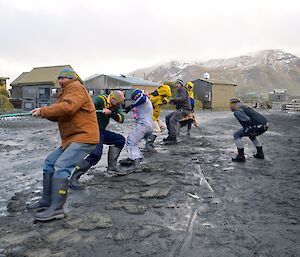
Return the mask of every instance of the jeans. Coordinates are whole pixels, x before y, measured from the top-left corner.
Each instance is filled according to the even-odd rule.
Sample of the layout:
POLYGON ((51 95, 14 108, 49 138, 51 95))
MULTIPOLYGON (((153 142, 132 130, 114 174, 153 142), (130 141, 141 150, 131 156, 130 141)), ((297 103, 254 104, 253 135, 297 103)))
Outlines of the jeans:
POLYGON ((259 140, 256 136, 253 135, 257 134, 258 135, 262 134, 261 131, 257 131, 257 133, 254 132, 251 136, 249 133, 245 133, 244 129, 242 128, 238 130, 234 133, 234 136, 236 147, 240 149, 244 148, 244 143, 243 145, 242 137, 250 137, 248 138, 252 141, 255 146, 256 147, 260 147, 262 146, 260 141, 259 140))
POLYGON ((44 173, 52 173, 54 178, 67 179, 71 174, 78 162, 83 159, 86 155, 95 149, 96 145, 92 144, 76 143, 71 143, 67 148, 63 149, 60 147, 56 148, 45 160, 43 169, 44 173))
POLYGON ((131 132, 127 138, 126 145, 128 157, 129 159, 134 160, 143 158, 143 156, 138 146, 138 143, 143 139, 145 139, 152 134, 153 130, 153 128, 147 125, 140 124, 136 124, 136 125, 131 132))
POLYGON ((176 111, 169 114, 165 117, 167 127, 168 131, 170 137, 176 138, 180 127, 179 120, 184 117, 188 115, 191 111, 185 110, 176 110, 176 111))
POLYGON ((103 149, 103 144, 108 145, 113 145, 117 147, 122 149, 124 147, 125 143, 125 139, 122 135, 106 130, 100 130, 100 141, 97 145, 95 149, 86 159, 90 164, 95 165, 100 161, 102 155, 103 149))

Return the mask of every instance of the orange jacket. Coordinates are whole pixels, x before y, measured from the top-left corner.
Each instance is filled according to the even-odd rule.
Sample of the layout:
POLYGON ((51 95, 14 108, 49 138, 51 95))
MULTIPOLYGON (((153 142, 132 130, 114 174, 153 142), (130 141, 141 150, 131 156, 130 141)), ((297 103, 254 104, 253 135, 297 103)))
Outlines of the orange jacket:
POLYGON ((40 108, 41 113, 41 117, 46 118, 52 121, 57 121, 59 127, 62 143, 61 147, 64 149, 73 142, 92 144, 99 144, 99 130, 96 115, 96 109, 90 96, 84 86, 77 80, 72 80, 63 86, 60 94, 54 104, 40 108))

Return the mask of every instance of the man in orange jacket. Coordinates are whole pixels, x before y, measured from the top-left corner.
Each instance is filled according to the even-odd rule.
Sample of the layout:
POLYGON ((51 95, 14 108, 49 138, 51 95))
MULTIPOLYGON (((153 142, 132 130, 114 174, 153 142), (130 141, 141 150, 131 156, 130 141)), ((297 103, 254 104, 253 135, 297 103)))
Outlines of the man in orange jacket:
POLYGON ((35 214, 35 220, 42 221, 63 218, 65 215, 63 206, 67 198, 68 183, 68 179, 72 172, 75 168, 78 161, 82 159, 89 153, 94 150, 100 139, 95 107, 91 98, 84 86, 81 83, 77 74, 72 69, 63 69, 58 76, 59 83, 62 89, 60 94, 56 102, 49 106, 39 108, 32 110, 32 116, 46 118, 52 121, 58 122, 59 129, 62 142, 60 146, 53 151, 45 160, 43 170, 43 191, 42 198, 36 203, 28 205, 28 209, 37 210, 45 210, 35 214))

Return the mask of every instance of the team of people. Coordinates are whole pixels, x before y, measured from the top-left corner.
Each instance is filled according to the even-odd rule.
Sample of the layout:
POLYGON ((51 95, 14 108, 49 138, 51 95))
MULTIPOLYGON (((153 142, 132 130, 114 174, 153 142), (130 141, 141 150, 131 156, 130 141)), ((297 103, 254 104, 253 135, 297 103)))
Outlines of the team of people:
MULTIPOLYGON (((154 141, 161 132, 167 128, 168 136, 162 140, 166 144, 176 144, 181 119, 191 114, 194 109, 194 95, 193 90, 194 86, 192 82, 185 83, 179 79, 173 84, 177 95, 173 98, 170 85, 162 85, 148 96, 139 89, 134 90, 131 95, 132 103, 125 108, 125 114, 132 112, 135 120, 134 127, 126 139, 120 134, 106 129, 111 119, 123 124, 125 117, 122 107, 125 98, 123 92, 118 90, 112 91, 108 96, 104 95, 98 96, 93 100, 88 93, 77 74, 72 69, 63 69, 58 76, 61 91, 55 103, 51 105, 32 110, 32 116, 44 118, 58 123, 62 143, 45 160, 43 170, 43 189, 42 196, 38 202, 30 204, 26 207, 31 210, 42 211, 34 213, 35 221, 46 221, 65 217, 63 206, 66 200, 69 187, 76 190, 84 188, 79 180, 82 175, 99 162, 102 156, 103 144, 109 145, 108 156, 108 165, 104 175, 109 176, 125 175, 139 169, 143 155, 138 145, 144 138, 145 142, 145 150, 152 150, 154 146, 154 141), (165 117, 166 125, 161 121, 160 116, 162 106, 168 103, 174 104, 176 109, 165 117), (124 146, 126 146, 127 158, 119 161, 120 165, 116 164, 124 146)), ((249 137, 258 150, 254 157, 260 159, 265 159, 261 144, 257 137, 266 131, 268 127, 266 118, 246 105, 238 98, 230 99, 231 109, 243 128, 234 133, 234 138, 239 154, 231 161, 238 162, 245 162, 244 147, 242 137, 249 137)))

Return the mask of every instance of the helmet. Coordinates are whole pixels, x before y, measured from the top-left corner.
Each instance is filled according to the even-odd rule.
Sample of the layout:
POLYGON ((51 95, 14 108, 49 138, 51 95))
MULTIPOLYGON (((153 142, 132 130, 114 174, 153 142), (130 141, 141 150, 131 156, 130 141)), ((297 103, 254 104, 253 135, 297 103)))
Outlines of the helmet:
POLYGON ((193 89, 194 88, 194 84, 190 81, 185 84, 187 85, 185 85, 187 89, 193 89))
POLYGON ((144 93, 140 90, 139 89, 135 89, 132 93, 131 96, 132 101, 136 96, 139 96, 144 93))
POLYGON ((179 79, 177 79, 174 84, 175 85, 178 83, 182 85, 183 87, 184 85, 184 84, 183 80, 179 79))

